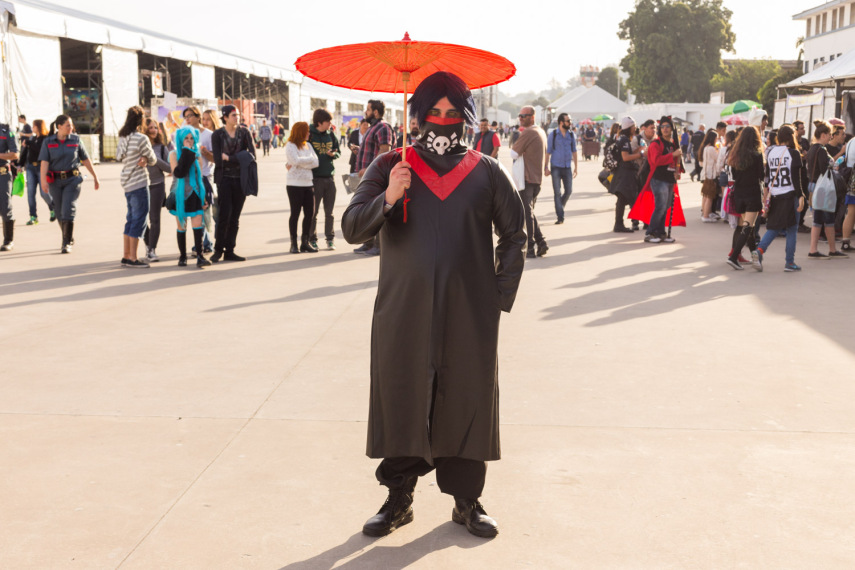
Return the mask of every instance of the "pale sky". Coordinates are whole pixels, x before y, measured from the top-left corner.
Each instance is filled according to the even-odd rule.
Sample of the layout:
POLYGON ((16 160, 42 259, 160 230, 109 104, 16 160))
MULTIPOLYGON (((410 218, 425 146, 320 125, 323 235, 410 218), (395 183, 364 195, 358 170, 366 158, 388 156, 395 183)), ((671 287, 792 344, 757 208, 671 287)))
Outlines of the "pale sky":
MULTIPOLYGON (((320 2, 270 0, 214 1, 206 3, 151 0, 138 4, 121 1, 75 0, 74 8, 121 21, 131 18, 134 24, 256 60, 293 69, 293 63, 301 54, 332 45, 401 39, 407 30, 412 39, 462 44, 498 53, 511 60, 517 67, 517 75, 499 88, 509 94, 546 88, 552 76, 562 82, 578 74, 580 65, 604 66, 620 62, 628 46, 616 37, 619 23, 634 6, 634 0, 558 1, 529 0, 524 2, 502 0, 455 2, 451 10, 447 4, 405 1, 360 3, 352 0, 331 0, 320 2), (383 7, 380 14, 368 6, 383 7)), ((732 25, 736 35, 736 52, 723 57, 790 59, 797 58, 796 39, 805 32, 803 22, 793 22, 792 15, 821 4, 822 0, 777 0, 773 2, 754 0, 725 0, 723 4, 733 11, 732 25)))

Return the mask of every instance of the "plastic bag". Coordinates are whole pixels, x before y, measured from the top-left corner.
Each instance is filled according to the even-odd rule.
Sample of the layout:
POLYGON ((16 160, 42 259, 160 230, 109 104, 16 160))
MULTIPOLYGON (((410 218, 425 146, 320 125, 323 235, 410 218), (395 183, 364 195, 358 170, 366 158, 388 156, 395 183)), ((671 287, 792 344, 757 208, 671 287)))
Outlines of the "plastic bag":
POLYGON ((524 190, 525 186, 525 167, 524 160, 522 156, 514 160, 512 167, 512 175, 513 179, 518 191, 524 190))
POLYGON ((24 170, 20 170, 14 180, 13 184, 12 195, 15 196, 19 196, 23 197, 26 186, 26 176, 24 170))
POLYGON ((811 204, 812 209, 833 213, 836 209, 837 195, 834 180, 833 180, 831 168, 829 168, 817 181, 813 189, 811 204))

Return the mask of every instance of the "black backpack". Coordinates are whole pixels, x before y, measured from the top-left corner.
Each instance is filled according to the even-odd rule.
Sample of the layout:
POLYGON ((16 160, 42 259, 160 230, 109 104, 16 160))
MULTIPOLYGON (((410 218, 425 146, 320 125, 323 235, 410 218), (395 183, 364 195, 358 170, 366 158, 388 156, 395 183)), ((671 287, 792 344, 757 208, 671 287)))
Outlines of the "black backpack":
POLYGON ((604 151, 603 168, 613 173, 618 167, 620 163, 620 160, 618 156, 618 150, 617 139, 613 139, 608 142, 604 151))

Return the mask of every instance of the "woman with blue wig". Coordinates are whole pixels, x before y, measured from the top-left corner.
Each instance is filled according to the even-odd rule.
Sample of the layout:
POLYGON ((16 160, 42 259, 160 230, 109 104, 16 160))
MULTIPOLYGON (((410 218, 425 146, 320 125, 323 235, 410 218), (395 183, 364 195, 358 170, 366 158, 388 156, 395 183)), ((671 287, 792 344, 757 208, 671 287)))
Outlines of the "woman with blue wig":
POLYGON ((202 241, 204 228, 203 216, 210 203, 206 195, 198 159, 200 153, 198 145, 199 139, 199 131, 193 127, 185 126, 178 130, 175 137, 175 150, 170 153, 169 158, 174 177, 173 188, 175 199, 174 209, 168 211, 177 218, 177 240, 180 254, 178 266, 187 266, 186 243, 186 220, 190 217, 193 230, 197 261, 197 267, 201 268, 212 264, 203 255, 202 241))

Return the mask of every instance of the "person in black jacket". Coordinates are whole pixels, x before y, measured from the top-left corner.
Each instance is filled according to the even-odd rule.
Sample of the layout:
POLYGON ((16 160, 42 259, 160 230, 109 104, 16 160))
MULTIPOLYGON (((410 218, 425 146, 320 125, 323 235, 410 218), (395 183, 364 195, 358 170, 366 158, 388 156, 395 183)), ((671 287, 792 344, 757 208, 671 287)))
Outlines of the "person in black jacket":
POLYGON ((371 125, 367 119, 363 118, 359 126, 359 130, 354 130, 350 133, 348 141, 348 147, 351 151, 351 155, 349 164, 350 166, 350 173, 354 173, 357 172, 356 160, 358 151, 365 133, 371 125))
POLYGON ((497 354, 500 311, 511 311, 523 271, 526 242, 524 205, 509 176, 497 161, 460 145, 466 126, 475 120, 475 106, 469 89, 460 77, 439 71, 423 80, 410 98, 410 115, 418 118, 420 135, 402 162, 400 152, 383 153, 370 164, 341 220, 346 241, 359 244, 376 235, 382 243, 379 283, 371 335, 371 395, 369 412, 367 454, 382 460, 375 473, 378 481, 389 489, 388 501, 363 525, 363 534, 380 537, 413 520, 412 502, 417 479, 435 469, 439 491, 454 497, 453 520, 478 537, 491 538, 498 534, 498 526, 479 501, 486 479, 487 461, 500 459, 497 354), (438 148, 430 143, 440 136, 456 143, 438 148), (499 239, 493 243, 493 228, 499 239))
POLYGON ((705 136, 705 125, 701 124, 696 132, 692 134, 691 140, 692 148, 692 157, 695 162, 695 166, 689 176, 693 182, 696 176, 700 181, 702 168, 701 162, 702 158, 699 155, 705 136))
POLYGON ((230 261, 245 261, 245 257, 235 254, 236 238, 239 227, 239 220, 246 196, 241 183, 241 167, 237 155, 245 150, 255 157, 255 148, 250 133, 246 128, 239 126, 240 113, 233 105, 225 105, 222 109, 223 127, 214 132, 212 139, 212 152, 215 163, 214 178, 218 188, 218 222, 216 227, 214 253, 210 260, 217 263, 221 258, 230 261))
POLYGON ((735 270, 742 270, 743 266, 739 263, 738 258, 744 246, 748 245, 752 258, 752 266, 759 271, 763 271, 756 243, 755 223, 760 212, 763 208, 762 196, 765 174, 760 134, 756 127, 748 126, 742 130, 728 156, 727 164, 731 167, 734 183, 731 193, 731 204, 734 211, 740 215, 739 223, 734 231, 732 242, 733 248, 731 254, 725 261, 735 270))

